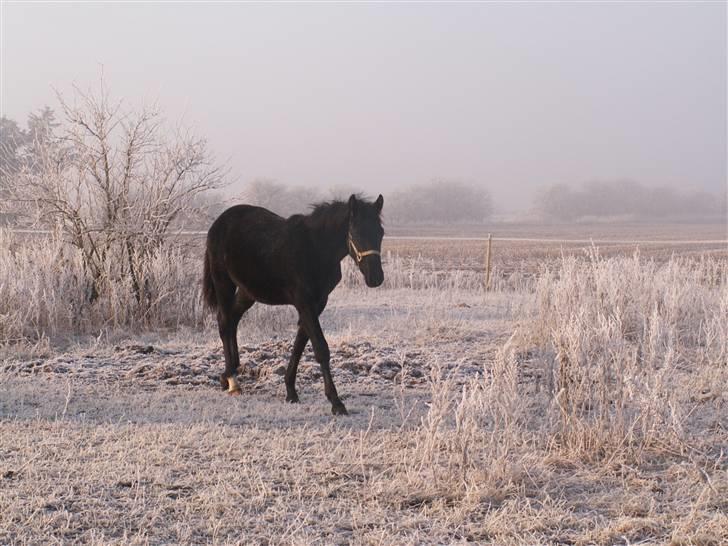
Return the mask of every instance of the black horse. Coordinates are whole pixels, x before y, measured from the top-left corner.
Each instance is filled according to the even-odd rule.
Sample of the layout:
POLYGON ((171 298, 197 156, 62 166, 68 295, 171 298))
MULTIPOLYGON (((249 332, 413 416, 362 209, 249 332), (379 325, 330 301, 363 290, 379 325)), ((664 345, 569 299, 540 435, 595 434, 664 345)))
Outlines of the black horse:
POLYGON ((223 344, 226 368, 221 377, 222 387, 230 394, 240 394, 240 388, 235 378, 239 364, 237 340, 237 326, 243 314, 256 302, 272 305, 293 305, 299 314, 298 329, 285 377, 288 402, 299 402, 295 384, 298 364, 307 342, 311 340, 316 360, 320 364, 327 396, 334 414, 347 414, 346 408, 339 398, 330 373, 330 352, 318 318, 326 306, 329 294, 341 280, 341 262, 348 254, 355 260, 369 287, 378 287, 384 280, 380 254, 383 231, 380 215, 384 203, 381 194, 373 204, 353 195, 347 201, 335 201, 316 205, 309 215, 295 215, 285 219, 264 208, 245 205, 233 206, 221 214, 209 228, 204 265, 203 291, 206 303, 217 312, 219 331, 223 344))

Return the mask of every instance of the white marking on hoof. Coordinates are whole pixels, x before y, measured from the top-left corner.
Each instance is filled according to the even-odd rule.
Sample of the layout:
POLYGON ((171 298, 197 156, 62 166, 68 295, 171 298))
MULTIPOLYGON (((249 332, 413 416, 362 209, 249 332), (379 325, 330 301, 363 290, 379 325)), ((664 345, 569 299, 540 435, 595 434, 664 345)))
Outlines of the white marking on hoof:
POLYGON ((240 387, 237 381, 234 377, 229 377, 227 378, 228 382, 228 388, 227 393, 232 394, 239 394, 241 391, 240 387))

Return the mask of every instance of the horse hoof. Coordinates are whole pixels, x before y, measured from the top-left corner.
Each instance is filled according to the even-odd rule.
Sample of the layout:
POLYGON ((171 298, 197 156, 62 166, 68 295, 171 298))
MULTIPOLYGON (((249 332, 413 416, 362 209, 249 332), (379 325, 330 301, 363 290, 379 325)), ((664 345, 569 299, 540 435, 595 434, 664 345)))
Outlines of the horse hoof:
POLYGON ((286 402, 291 403, 299 403, 299 398, 297 394, 292 394, 294 395, 287 395, 286 400, 286 402))
POLYGON ((238 396, 241 394, 240 386, 235 377, 228 377, 227 379, 228 387, 227 391, 226 391, 229 395, 238 396))
POLYGON ((332 414, 335 415, 348 415, 348 412, 343 404, 343 403, 340 402, 337 404, 332 405, 332 414))

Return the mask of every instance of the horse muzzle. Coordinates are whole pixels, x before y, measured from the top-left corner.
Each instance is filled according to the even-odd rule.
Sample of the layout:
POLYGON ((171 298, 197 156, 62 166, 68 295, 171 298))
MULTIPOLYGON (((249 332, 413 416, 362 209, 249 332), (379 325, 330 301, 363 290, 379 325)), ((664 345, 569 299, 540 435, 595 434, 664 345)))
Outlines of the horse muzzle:
POLYGON ((381 261, 377 258, 372 257, 368 263, 362 262, 360 268, 363 274, 367 286, 372 288, 380 286, 384 280, 384 274, 381 265, 381 261))

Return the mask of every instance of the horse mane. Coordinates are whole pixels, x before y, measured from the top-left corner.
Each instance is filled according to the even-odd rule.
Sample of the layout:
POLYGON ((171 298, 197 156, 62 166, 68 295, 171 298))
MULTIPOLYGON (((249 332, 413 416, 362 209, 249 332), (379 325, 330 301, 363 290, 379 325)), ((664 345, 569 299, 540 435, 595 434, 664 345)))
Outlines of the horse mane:
MULTIPOLYGON (((323 216, 328 217, 332 216, 340 220, 339 215, 348 215, 348 198, 343 200, 339 199, 335 199, 316 203, 310 205, 311 212, 306 216, 312 219, 316 219, 323 216)), ((368 207, 371 207, 375 204, 360 193, 356 193, 355 196, 358 202, 368 207)))
POLYGON ((312 210, 307 214, 299 214, 291 216, 288 220, 293 220, 302 223, 310 228, 327 231, 340 229, 348 225, 348 202, 337 200, 331 200, 310 205, 312 210))
POLYGON ((342 214, 344 215, 348 214, 348 201, 335 199, 335 200, 324 201, 316 203, 310 205, 310 212, 307 216, 313 219, 322 216, 338 216, 342 214))

